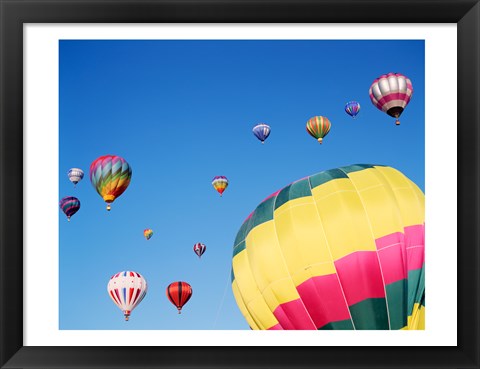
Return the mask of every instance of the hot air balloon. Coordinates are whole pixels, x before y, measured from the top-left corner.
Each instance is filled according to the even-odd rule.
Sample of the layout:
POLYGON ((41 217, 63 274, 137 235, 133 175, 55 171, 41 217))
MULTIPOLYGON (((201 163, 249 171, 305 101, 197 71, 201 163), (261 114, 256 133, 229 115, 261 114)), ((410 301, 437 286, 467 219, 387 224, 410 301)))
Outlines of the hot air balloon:
POLYGON ((200 259, 201 257, 206 250, 206 245, 205 245, 202 243, 195 243, 193 247, 193 251, 197 254, 200 259))
POLYGON ((311 330, 324 329, 369 330, 424 329, 425 316, 424 229, 424 194, 413 182, 396 169, 387 166, 362 164, 328 170, 297 181, 276 192, 260 203, 245 221, 238 232, 234 245, 232 263, 232 289, 237 303, 249 326, 256 330, 311 330))
POLYGON ((223 193, 228 186, 228 179, 224 176, 215 176, 212 181, 212 184, 215 190, 222 196, 223 193))
POLYGON ((181 310, 184 305, 188 302, 192 295, 192 289, 190 285, 185 282, 180 281, 171 283, 167 288, 166 293, 167 297, 172 304, 176 306, 178 310, 178 314, 181 314, 181 310))
POLYGON ((360 110, 360 105, 358 102, 354 101, 349 101, 345 106, 345 112, 351 116, 355 119, 360 110))
POLYGON ((106 155, 98 158, 90 165, 90 179, 92 184, 98 193, 104 200, 107 204, 107 210, 110 211, 111 207, 111 203, 125 191, 130 183, 132 174, 132 170, 129 164, 121 157, 113 155, 106 155))
POLYGON ((373 104, 380 110, 395 118, 396 118, 396 125, 400 124, 399 118, 405 108, 409 102, 413 93, 413 87, 409 78, 399 73, 389 73, 381 76, 374 80, 369 90, 370 98, 373 104))
POLYGON ((260 140, 263 145, 264 143, 264 142, 268 137, 270 134, 271 129, 270 126, 264 123, 260 123, 256 125, 255 125, 252 131, 253 131, 253 134, 260 140))
POLYGON ((143 299, 147 292, 147 283, 143 276, 136 272, 130 271, 122 271, 112 276, 108 283, 107 289, 110 297, 113 301, 122 311, 126 321, 128 321, 131 313, 135 308, 143 299))
POLYGON ((70 221, 71 216, 73 216, 80 208, 80 202, 78 198, 70 196, 66 196, 60 200, 59 205, 60 207, 67 217, 68 221, 70 221))
POLYGON ((144 236, 148 241, 153 235, 153 230, 149 229, 145 229, 144 232, 144 236))
POLYGON ((328 134, 329 130, 330 132, 331 124, 327 117, 320 116, 316 116, 311 118, 307 122, 306 127, 307 131, 312 137, 316 138, 319 143, 322 144, 323 138, 328 134))
POLYGON ((74 184, 74 188, 75 187, 77 183, 83 179, 84 175, 84 171, 78 168, 72 168, 68 171, 68 175, 67 173, 69 180, 74 184))

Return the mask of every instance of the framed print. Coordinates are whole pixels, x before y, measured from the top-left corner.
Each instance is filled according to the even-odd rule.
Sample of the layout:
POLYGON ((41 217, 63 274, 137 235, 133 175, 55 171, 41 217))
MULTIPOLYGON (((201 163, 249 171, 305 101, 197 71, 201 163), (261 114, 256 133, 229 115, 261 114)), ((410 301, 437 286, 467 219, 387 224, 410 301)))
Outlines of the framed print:
POLYGON ((321 1, 196 2, 142 1, 1 1, 1 260, 0 362, 1 368, 181 368, 374 367, 383 368, 478 368, 478 208, 479 38, 480 6, 476 0, 415 2, 321 1))

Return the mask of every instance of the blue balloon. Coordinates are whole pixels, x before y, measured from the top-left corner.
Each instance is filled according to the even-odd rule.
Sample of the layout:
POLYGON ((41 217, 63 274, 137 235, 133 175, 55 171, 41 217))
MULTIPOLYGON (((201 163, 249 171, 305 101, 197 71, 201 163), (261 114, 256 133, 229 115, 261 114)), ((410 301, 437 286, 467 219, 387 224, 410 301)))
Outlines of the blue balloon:
POLYGON ((269 128, 271 127, 264 123, 259 123, 252 129, 253 133, 262 143, 263 144, 270 134, 271 129, 269 128))
POLYGON ((360 109, 360 105, 358 102, 354 101, 350 101, 345 105, 345 109, 346 113, 355 118, 358 113, 359 113, 360 109))

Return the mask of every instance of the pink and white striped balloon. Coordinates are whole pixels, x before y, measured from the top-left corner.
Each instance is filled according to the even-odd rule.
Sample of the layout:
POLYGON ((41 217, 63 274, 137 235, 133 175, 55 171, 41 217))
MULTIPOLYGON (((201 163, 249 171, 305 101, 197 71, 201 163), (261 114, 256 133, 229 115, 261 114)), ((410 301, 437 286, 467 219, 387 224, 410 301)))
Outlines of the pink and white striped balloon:
POLYGON ((411 99, 413 92, 413 87, 409 78, 402 74, 398 73, 389 73, 381 76, 374 80, 369 90, 370 99, 375 106, 380 110, 395 118, 397 126, 401 123, 398 119, 411 99))

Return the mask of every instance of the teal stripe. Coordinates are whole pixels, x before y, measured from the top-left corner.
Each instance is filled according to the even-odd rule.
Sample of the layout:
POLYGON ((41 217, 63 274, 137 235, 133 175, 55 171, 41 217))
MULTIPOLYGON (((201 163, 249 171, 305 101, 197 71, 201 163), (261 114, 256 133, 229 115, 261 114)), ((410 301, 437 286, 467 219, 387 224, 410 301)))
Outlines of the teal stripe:
POLYGON ((275 209, 277 209, 284 204, 291 200, 303 197, 311 196, 311 192, 309 183, 308 179, 304 179, 293 183, 281 190, 276 199, 275 204, 275 209))
POLYGON ((327 324, 317 329, 320 330, 353 330, 354 328, 352 323, 350 319, 346 319, 348 320, 344 320, 333 322, 327 323, 327 324))
POLYGON ((394 330, 400 329, 406 326, 408 322, 408 310, 407 306, 408 294, 408 281, 405 279, 403 279, 390 284, 385 286, 388 304, 390 321, 391 329, 394 330))
POLYGON ((234 247, 240 243, 240 242, 244 241, 247 235, 250 228, 249 224, 251 219, 251 217, 244 222, 237 233, 234 244, 234 247))
POLYGON ((348 174, 349 173, 364 170, 364 169, 375 168, 375 166, 383 166, 381 165, 362 164, 356 164, 352 165, 339 168, 340 169, 346 173, 348 174))
POLYGON ((341 178, 348 178, 348 176, 342 171, 338 169, 332 169, 330 170, 324 171, 309 177, 309 181, 312 189, 330 181, 341 178))
POLYGON ((251 218, 248 226, 246 232, 246 236, 254 228, 259 225, 273 219, 274 204, 276 196, 274 196, 261 203, 255 210, 251 218))
POLYGON ((232 259, 239 253, 245 249, 246 248, 246 244, 245 241, 243 241, 241 242, 233 248, 233 254, 232 259))
POLYGON ((233 268, 232 266, 231 273, 231 280, 232 284, 235 279, 234 270, 233 272, 233 268))
POLYGON ((350 313, 352 317, 356 330, 388 330, 389 328, 387 311, 385 298, 369 298, 353 305, 349 306, 350 313))
POLYGON ((408 308, 409 316, 413 312, 413 308, 415 303, 424 304, 425 290, 425 264, 423 264, 421 269, 413 270, 408 271, 408 308))

